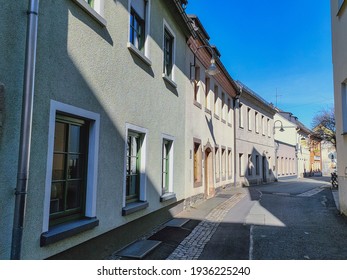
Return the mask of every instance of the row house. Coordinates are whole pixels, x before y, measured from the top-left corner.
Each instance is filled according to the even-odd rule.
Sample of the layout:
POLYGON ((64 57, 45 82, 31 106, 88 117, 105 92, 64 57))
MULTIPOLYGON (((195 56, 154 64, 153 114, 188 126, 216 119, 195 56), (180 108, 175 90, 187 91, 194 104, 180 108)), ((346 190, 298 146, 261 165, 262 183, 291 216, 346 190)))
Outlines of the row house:
POLYGON ((305 177, 309 176, 311 170, 310 157, 310 137, 313 133, 313 132, 300 122, 297 120, 297 150, 298 172, 298 176, 302 178, 305 177))
POLYGON ((282 111, 277 109, 277 111, 274 117, 274 126, 273 130, 275 145, 276 170, 275 173, 277 179, 284 178, 294 178, 298 176, 297 144, 297 123, 296 125, 297 118, 291 113, 282 111))
POLYGON ((341 213, 347 215, 347 166, 346 162, 347 154, 347 77, 347 58, 346 54, 347 38, 347 1, 343 0, 331 0, 330 3, 331 7, 332 37, 332 51, 333 69, 335 110, 336 130, 336 144, 338 157, 337 158, 337 171, 339 190, 339 204, 341 213))
POLYGON ((189 15, 196 31, 197 38, 190 37, 188 43, 190 50, 190 78, 191 82, 187 90, 186 99, 186 131, 185 138, 187 142, 187 148, 186 153, 189 155, 186 161, 186 196, 188 205, 195 203, 200 200, 213 196, 218 189, 224 187, 232 185, 234 178, 234 156, 235 152, 234 141, 234 130, 233 119, 234 110, 233 108, 234 100, 239 93, 237 85, 229 75, 220 60, 220 54, 215 46, 211 46, 209 42, 209 36, 196 15, 189 15))
MULTIPOLYGON (((187 44, 188 38, 195 36, 193 28, 183 8, 187 1, 131 0, 80 0, 46 1, 8 1, 2 6, 0 32, 4 37, 0 44, 0 53, 5 58, 0 65, 0 209, 0 259, 91 258, 95 259, 103 257, 137 238, 151 227, 169 219, 185 196, 185 166, 182 161, 186 154, 185 130, 186 98, 187 88, 191 87, 189 62, 191 51, 187 44)), ((230 147, 226 142, 219 142, 220 147, 230 147)), ((203 146, 207 143, 201 136, 203 146)))
POLYGON ((263 99, 257 94, 241 82, 237 82, 242 91, 237 103, 236 110, 236 145, 237 149, 236 160, 236 171, 235 173, 237 185, 246 186, 267 182, 271 182, 275 181, 275 158, 274 135, 274 116, 276 112, 272 105, 263 99))

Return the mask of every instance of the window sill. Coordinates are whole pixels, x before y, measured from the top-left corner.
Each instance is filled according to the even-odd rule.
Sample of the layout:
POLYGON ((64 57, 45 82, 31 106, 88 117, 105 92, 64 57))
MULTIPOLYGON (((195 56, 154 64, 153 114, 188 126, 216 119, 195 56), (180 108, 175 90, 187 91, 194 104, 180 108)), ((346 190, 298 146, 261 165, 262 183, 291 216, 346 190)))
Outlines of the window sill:
POLYGON ((222 119, 222 121, 221 119, 222 123, 226 124, 226 120, 222 119))
POLYGON ((87 2, 84 0, 72 0, 78 5, 87 13, 103 27, 106 27, 107 23, 107 22, 99 13, 89 6, 87 2))
POLYGON ((202 109, 202 105, 198 102, 195 100, 194 101, 194 105, 200 109, 202 109))
POLYGON ((160 197, 160 202, 163 202, 171 200, 176 199, 176 194, 171 192, 170 193, 166 193, 160 197))
POLYGON ((220 119, 218 115, 216 114, 214 114, 214 116, 218 121, 220 119))
POLYGON ((127 45, 128 50, 132 52, 134 54, 146 64, 146 65, 151 66, 152 66, 152 64, 151 60, 147 58, 144 54, 135 47, 132 43, 128 42, 127 45))
POLYGON ((49 229, 49 231, 41 234, 40 241, 40 245, 41 247, 49 245, 64 239, 75 235, 80 233, 91 229, 99 225, 99 220, 96 218, 86 218, 81 220, 80 220, 55 226, 49 229))
POLYGON ((136 212, 147 208, 149 205, 147 201, 138 201, 140 202, 136 202, 130 203, 122 209, 122 216, 125 216, 136 212))
POLYGON ((205 113, 209 114, 210 116, 211 114, 211 110, 205 107, 205 113))
POLYGON ((165 82, 169 83, 172 87, 177 88, 177 84, 169 77, 165 74, 163 72, 162 77, 163 78, 165 82))

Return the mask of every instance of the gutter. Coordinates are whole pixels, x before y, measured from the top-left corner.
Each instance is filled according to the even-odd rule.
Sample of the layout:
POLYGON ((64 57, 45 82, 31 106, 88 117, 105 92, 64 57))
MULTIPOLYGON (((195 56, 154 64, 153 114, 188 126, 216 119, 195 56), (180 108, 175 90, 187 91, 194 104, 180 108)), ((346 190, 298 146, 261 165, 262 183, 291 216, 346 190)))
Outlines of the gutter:
POLYGON ((25 216, 29 169, 30 155, 33 107, 35 72, 36 58, 37 40, 38 20, 38 14, 39 0, 29 0, 27 16, 28 16, 27 27, 24 76, 23 91, 22 109, 20 139, 17 179, 17 183, 15 193, 15 203, 13 229, 12 234, 11 259, 17 260, 21 258, 22 239, 25 216))

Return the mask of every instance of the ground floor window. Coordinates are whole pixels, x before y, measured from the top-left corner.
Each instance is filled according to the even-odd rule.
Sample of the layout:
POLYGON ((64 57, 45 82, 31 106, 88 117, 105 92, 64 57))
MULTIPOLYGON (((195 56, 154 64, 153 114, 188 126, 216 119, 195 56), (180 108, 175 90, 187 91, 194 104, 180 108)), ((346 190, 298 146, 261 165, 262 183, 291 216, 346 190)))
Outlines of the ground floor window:
POLYGON ((168 193, 174 191, 172 190, 173 168, 173 140, 163 139, 162 150, 162 194, 168 193))
POLYGON ((45 191, 42 234, 41 233, 40 245, 45 246, 99 225, 96 216, 97 174, 98 166, 98 157, 100 122, 100 115, 93 112, 52 100, 50 109, 48 139, 47 165, 45 191))
POLYGON ((50 224, 52 225, 73 219, 79 218, 84 215, 86 187, 87 162, 88 154, 88 144, 89 122, 83 119, 73 117, 61 114, 57 114, 55 124, 53 161, 53 165, 51 187, 50 210, 50 224))

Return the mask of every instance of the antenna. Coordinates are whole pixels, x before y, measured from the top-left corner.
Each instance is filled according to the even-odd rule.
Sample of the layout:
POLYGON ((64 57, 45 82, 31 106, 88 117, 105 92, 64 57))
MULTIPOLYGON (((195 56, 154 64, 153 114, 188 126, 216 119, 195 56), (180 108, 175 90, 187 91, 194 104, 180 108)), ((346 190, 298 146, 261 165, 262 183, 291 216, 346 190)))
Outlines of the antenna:
POLYGON ((283 96, 278 94, 277 87, 276 89, 276 104, 275 102, 277 108, 278 102, 278 97, 283 96))

